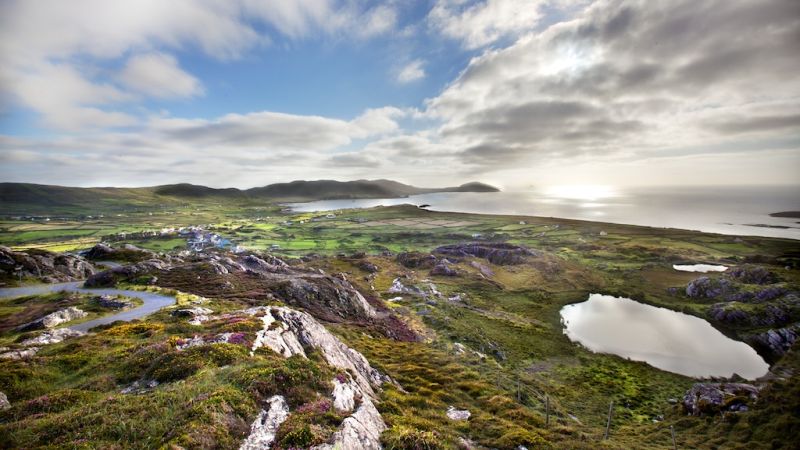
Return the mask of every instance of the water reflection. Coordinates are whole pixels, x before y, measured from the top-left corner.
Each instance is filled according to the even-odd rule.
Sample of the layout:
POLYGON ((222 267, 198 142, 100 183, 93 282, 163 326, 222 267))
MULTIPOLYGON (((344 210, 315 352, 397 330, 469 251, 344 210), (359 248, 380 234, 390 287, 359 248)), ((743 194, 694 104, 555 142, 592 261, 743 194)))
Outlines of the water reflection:
POLYGON ((754 379, 766 374, 769 366, 752 348, 744 343, 730 339, 715 329, 706 321, 696 317, 636 302, 630 299, 591 293, 587 301, 563 307, 560 314, 566 327, 565 333, 572 341, 580 343, 592 351, 614 354, 647 363, 660 369, 693 377, 705 377, 714 376, 729 377, 735 373, 747 379, 754 379))
POLYGON ((441 193, 417 195, 405 198, 342 200, 332 200, 289 204, 294 211, 302 212, 408 204, 429 204, 431 210, 486 214, 524 215, 610 222, 626 224, 687 229, 726 234, 780 237, 800 239, 800 224, 797 219, 768 216, 772 212, 800 210, 800 187, 794 186, 701 188, 675 187, 628 189, 599 187, 581 188, 571 187, 552 190, 548 188, 521 192, 473 193, 441 193))
POLYGON ((712 272, 722 272, 726 271, 729 267, 722 265, 696 264, 689 265, 673 265, 673 269, 680 271, 689 272, 705 273, 712 272))

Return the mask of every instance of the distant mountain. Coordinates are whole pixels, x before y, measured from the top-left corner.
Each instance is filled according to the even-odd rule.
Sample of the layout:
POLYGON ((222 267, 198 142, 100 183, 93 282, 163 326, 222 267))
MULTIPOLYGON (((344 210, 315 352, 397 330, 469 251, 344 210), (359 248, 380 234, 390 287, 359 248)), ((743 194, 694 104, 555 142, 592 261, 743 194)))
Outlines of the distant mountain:
POLYGON ((334 199, 379 198, 394 198, 426 193, 445 192, 498 192, 497 188, 483 183, 473 182, 454 187, 440 188, 421 188, 389 180, 360 180, 343 182, 331 180, 317 180, 270 184, 266 186, 244 190, 233 188, 220 189, 190 184, 176 184, 137 188, 120 188, 108 187, 84 188, 22 183, 0 183, 0 214, 18 214, 22 213, 39 214, 45 212, 69 211, 74 208, 119 209, 130 207, 147 207, 158 204, 180 203, 189 200, 231 200, 252 202, 257 201, 277 202, 282 201, 306 201, 334 199))
POLYGON ((497 188, 482 183, 472 182, 457 187, 439 188, 420 188, 389 180, 361 180, 344 182, 329 180, 318 180, 314 181, 295 181, 288 183, 279 183, 257 188, 253 188, 245 191, 249 197, 300 201, 309 200, 332 199, 373 198, 393 198, 426 193, 441 192, 498 192, 497 188))

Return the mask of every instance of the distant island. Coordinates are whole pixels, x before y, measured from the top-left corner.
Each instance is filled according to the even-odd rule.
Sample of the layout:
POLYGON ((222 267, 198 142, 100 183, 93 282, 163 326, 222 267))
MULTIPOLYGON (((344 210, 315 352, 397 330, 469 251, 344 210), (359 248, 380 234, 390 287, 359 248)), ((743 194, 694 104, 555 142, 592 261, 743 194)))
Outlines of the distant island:
POLYGON ((64 209, 79 205, 93 204, 99 206, 108 206, 123 204, 151 205, 190 200, 218 200, 248 202, 256 201, 281 202, 299 202, 323 200, 406 197, 412 195, 445 192, 499 192, 498 188, 479 182, 469 182, 459 186, 440 188, 421 188, 390 180, 374 180, 338 181, 330 180, 294 181, 287 183, 277 183, 249 189, 225 188, 215 188, 185 183, 136 188, 100 187, 83 188, 23 183, 0 183, 0 203, 6 213, 34 208, 64 209))
POLYGON ((783 212, 779 212, 768 214, 772 217, 787 218, 800 218, 800 211, 784 211, 783 212))

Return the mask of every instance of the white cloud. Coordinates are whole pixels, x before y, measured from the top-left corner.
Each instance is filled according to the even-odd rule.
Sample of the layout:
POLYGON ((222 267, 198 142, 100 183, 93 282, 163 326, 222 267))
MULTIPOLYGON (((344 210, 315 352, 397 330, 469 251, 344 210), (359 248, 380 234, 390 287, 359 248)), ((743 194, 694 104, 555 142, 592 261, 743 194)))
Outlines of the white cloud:
POLYGON ((156 52, 147 54, 136 55, 129 58, 126 65, 119 75, 119 79, 124 85, 133 90, 154 97, 164 98, 179 97, 188 97, 203 94, 203 88, 200 81, 180 68, 176 59, 170 55, 156 52))
POLYGON ((194 76, 180 69, 178 62, 166 52, 199 50, 218 60, 238 59, 256 47, 268 44, 275 34, 295 39, 336 34, 360 39, 391 31, 395 25, 396 11, 390 6, 369 7, 361 1, 341 0, 298 0, 290 2, 162 0, 111 1, 101 0, 74 0, 67 2, 55 0, 8 0, 0 3, 0 101, 16 101, 38 112, 47 126, 74 131, 83 128, 98 128, 128 125, 137 120, 128 113, 111 110, 115 103, 135 101, 137 96, 116 94, 117 99, 109 101, 108 90, 123 91, 119 86, 113 86, 111 74, 97 69, 133 53, 119 79, 123 85, 142 95, 165 98, 198 95, 203 89, 194 76), (50 91, 59 90, 54 85, 63 81, 66 71, 82 92, 93 91, 93 98, 80 97, 61 91, 55 93, 61 96, 48 99, 35 99, 31 92, 37 86, 44 86, 50 91))
POLYGON ((396 80, 400 83, 408 83, 419 80, 425 77, 426 75, 423 65, 425 64, 421 59, 416 59, 407 64, 397 73, 396 80))
POLYGON ((474 2, 462 0, 438 0, 427 17, 430 25, 447 37, 461 41, 466 48, 473 49, 489 45, 502 38, 511 37, 531 30, 543 16, 540 10, 541 6, 549 2, 542 0, 481 0, 474 2))

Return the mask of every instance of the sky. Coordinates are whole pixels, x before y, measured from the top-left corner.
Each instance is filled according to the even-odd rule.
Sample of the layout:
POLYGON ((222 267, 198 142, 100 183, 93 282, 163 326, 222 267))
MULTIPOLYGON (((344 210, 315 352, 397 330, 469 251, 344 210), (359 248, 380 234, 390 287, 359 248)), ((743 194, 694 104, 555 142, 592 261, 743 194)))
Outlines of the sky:
POLYGON ((517 0, 304 0, 282 1, 232 0, 24 0, 0 0, 0 180, 76 186, 144 186, 185 182, 217 187, 251 187, 300 179, 391 179, 421 186, 440 187, 478 180, 506 188, 571 184, 640 185, 798 184, 800 169, 800 3, 796 0, 665 0, 661 1, 517 0))

